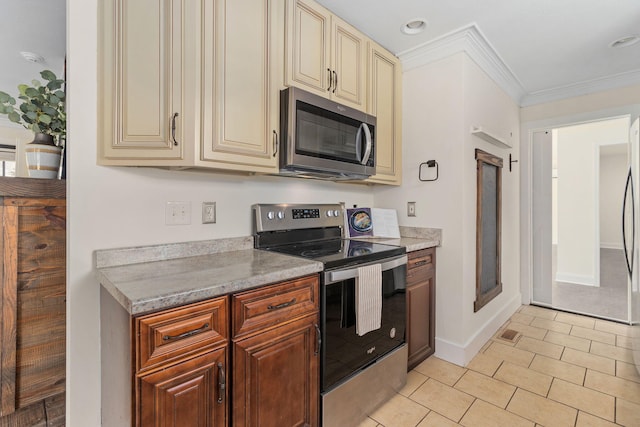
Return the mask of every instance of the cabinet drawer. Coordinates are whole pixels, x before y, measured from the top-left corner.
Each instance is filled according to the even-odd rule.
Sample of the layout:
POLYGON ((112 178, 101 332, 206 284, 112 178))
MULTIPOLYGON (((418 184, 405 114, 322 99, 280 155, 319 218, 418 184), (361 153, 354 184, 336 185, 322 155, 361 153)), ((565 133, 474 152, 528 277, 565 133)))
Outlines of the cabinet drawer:
POLYGON ((233 315, 232 330, 234 339, 258 330, 270 327, 319 310, 319 282, 318 275, 313 275, 276 285, 264 287, 259 289, 234 295, 232 303, 233 315))
POLYGON ((408 262, 407 269, 410 270, 417 268, 433 268, 435 260, 435 248, 429 248, 421 250, 415 252, 409 253, 408 258, 408 262))
POLYGON ((204 352, 228 341, 227 319, 228 317, 227 296, 211 300, 136 318, 135 325, 137 341, 136 346, 136 366, 138 371, 150 369, 159 364, 171 362, 186 356, 204 352))
POLYGON ((423 280, 424 276, 435 268, 435 248, 429 248, 409 253, 408 255, 407 274, 407 285, 410 286, 423 280))

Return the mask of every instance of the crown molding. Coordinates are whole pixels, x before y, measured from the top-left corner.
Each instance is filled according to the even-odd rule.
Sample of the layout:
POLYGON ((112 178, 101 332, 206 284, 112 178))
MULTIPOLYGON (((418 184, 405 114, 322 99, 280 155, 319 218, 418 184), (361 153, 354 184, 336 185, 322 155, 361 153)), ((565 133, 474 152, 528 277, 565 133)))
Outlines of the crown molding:
POLYGON ((627 86, 635 85, 640 83, 640 70, 634 70, 632 71, 581 82, 573 84, 544 90, 528 93, 521 100, 520 105, 524 107, 569 98, 586 95, 597 92, 615 89, 627 86))
POLYGON ((398 54, 405 71, 422 66, 445 58, 463 51, 508 94, 518 103, 527 94, 519 80, 501 58, 479 29, 476 24, 472 24, 454 31, 443 36, 398 54))
POLYGON ((640 83, 640 70, 636 70, 619 74, 548 89, 527 93, 520 81, 502 59, 475 23, 473 23, 436 39, 402 52, 398 54, 404 70, 408 70, 432 63, 458 53, 464 52, 501 88, 520 106, 523 107, 575 97, 597 92, 615 89, 640 83))

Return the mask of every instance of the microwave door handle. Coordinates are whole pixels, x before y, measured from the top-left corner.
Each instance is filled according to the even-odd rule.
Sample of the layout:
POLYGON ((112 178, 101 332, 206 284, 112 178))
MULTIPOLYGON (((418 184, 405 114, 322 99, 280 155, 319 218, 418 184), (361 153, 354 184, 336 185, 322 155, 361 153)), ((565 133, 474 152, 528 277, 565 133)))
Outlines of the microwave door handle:
POLYGON ((359 127, 356 134, 355 138, 356 158, 358 162, 362 163, 361 142, 362 130, 365 125, 363 122, 359 127))
POLYGON ((369 159, 371 153, 372 145, 372 138, 370 130, 367 124, 363 123, 362 123, 361 127, 365 128, 364 129, 366 144, 365 152, 361 161, 361 164, 366 165, 366 164, 369 159))

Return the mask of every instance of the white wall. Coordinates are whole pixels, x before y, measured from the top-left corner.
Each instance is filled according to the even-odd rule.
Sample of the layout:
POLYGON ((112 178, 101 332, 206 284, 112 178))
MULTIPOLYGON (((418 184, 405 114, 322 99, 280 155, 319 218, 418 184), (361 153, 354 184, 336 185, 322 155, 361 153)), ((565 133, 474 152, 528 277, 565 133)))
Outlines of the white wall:
POLYGON ((557 264, 556 281, 595 286, 599 286, 599 278, 596 260, 600 257, 595 253, 598 246, 597 204, 598 196, 595 167, 597 163, 596 156, 598 155, 597 140, 592 139, 593 125, 584 125, 561 128, 553 134, 557 136, 557 264))
POLYGON ((502 294, 477 313, 473 313, 473 303, 475 299, 475 281, 476 163, 474 153, 476 147, 508 159, 509 151, 518 159, 518 109, 514 102, 489 79, 466 54, 461 53, 431 64, 405 71, 403 77, 403 188, 375 188, 376 206, 398 209, 400 224, 408 226, 438 227, 443 229, 443 242, 437 253, 436 304, 436 351, 439 356, 460 364, 466 364, 477 350, 477 342, 484 342, 487 331, 495 332, 512 301, 520 302, 518 283, 518 174, 508 172, 508 161, 503 170, 503 223, 502 294), (500 149, 470 134, 471 126, 483 126, 497 134, 516 142, 513 150, 500 149), (434 182, 419 182, 418 177, 418 165, 433 158, 439 162, 440 178, 434 182), (416 201, 416 217, 406 217, 406 201, 416 201))
MULTIPOLYGON (((626 150, 627 146, 623 144, 623 152, 614 152, 610 154, 605 145, 600 148, 600 198, 599 202, 600 222, 600 247, 604 248, 623 249, 621 227, 621 212, 624 194, 623 190, 626 180, 628 165, 626 150)), ((615 145, 611 147, 620 147, 620 145, 615 145)))
POLYGON ((68 96, 69 138, 68 198, 67 335, 67 425, 73 427, 98 426, 100 418, 99 285, 94 278, 91 253, 97 249, 251 235, 250 204, 258 202, 344 202, 348 204, 373 205, 373 195, 369 186, 273 177, 242 177, 136 168, 96 167, 97 109, 97 33, 97 0, 68 0, 68 96), (166 201, 192 201, 192 226, 164 226, 164 205, 166 201), (200 225, 200 202, 217 201, 217 224, 200 225))

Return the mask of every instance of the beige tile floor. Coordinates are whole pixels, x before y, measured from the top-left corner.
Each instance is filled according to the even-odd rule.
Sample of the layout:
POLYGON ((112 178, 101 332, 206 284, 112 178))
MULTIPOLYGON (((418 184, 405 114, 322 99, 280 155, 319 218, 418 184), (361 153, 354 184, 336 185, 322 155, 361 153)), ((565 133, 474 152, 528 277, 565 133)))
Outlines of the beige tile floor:
POLYGON ((407 385, 398 394, 369 416, 359 427, 420 427, 443 426, 492 427, 543 426, 551 427, 640 426, 640 377, 632 364, 629 334, 631 329, 625 325, 532 306, 522 306, 469 364, 463 368, 432 356, 408 373, 407 385), (507 341, 499 337, 505 328, 518 331, 515 342, 507 341))

